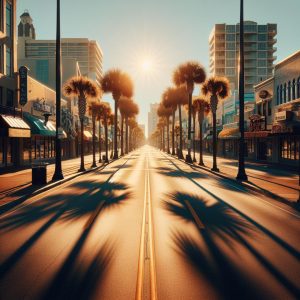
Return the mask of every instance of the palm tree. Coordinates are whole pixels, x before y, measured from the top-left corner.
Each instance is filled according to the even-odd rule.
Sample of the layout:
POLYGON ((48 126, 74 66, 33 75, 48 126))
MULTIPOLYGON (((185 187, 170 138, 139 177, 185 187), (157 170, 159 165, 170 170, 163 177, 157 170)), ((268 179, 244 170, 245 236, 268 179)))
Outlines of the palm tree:
POLYGON ((100 103, 97 115, 97 119, 99 123, 99 130, 98 128, 99 136, 99 163, 103 162, 102 161, 101 153, 102 147, 102 123, 104 126, 104 118, 107 111, 108 106, 110 110, 109 104, 104 102, 100 102, 100 103))
POLYGON ((96 160, 96 119, 99 113, 100 107, 100 102, 98 101, 92 101, 89 106, 89 113, 92 117, 93 137, 92 143, 93 153, 93 162, 91 167, 97 167, 96 160))
POLYGON ((198 98, 194 100, 194 105, 196 106, 196 110, 198 114, 199 130, 199 165, 204 166, 203 157, 203 124, 204 116, 208 114, 210 109, 209 103, 207 102, 205 98, 201 97, 198 98))
POLYGON ((129 118, 128 118, 129 134, 129 151, 132 151, 132 139, 133 135, 132 135, 134 128, 138 127, 138 123, 136 122, 135 117, 131 117, 129 118))
POLYGON ((129 98, 133 96, 133 84, 131 78, 125 73, 118 69, 113 69, 108 71, 107 71, 102 80, 101 83, 102 88, 105 93, 112 93, 113 98, 115 102, 114 125, 114 159, 118 158, 117 140, 118 114, 118 107, 119 101, 122 96, 129 98))
POLYGON ((79 116, 81 127, 81 162, 79 172, 85 171, 84 164, 84 143, 83 139, 84 125, 84 119, 86 112, 87 101, 91 99, 95 99, 99 97, 100 91, 97 85, 92 81, 86 77, 81 76, 77 77, 73 77, 67 81, 64 87, 64 94, 69 97, 74 96, 78 97, 78 108, 79 116))
POLYGON ((206 79, 206 75, 205 70, 203 66, 197 62, 191 61, 185 63, 178 66, 173 75, 173 80, 174 84, 178 87, 178 86, 185 85, 188 96, 188 155, 186 156, 186 160, 188 163, 192 163, 191 152, 191 132, 192 104, 192 96, 194 89, 194 85, 203 83, 206 79))
POLYGON ((114 150, 115 140, 116 140, 114 135, 115 131, 114 132, 115 128, 114 124, 115 120, 115 114, 113 113, 111 113, 108 119, 108 125, 110 125, 111 135, 111 150, 110 148, 111 152, 110 157, 111 159, 114 158, 114 150))
POLYGON ((165 151, 165 121, 164 119, 160 117, 158 122, 157 125, 157 129, 159 130, 160 134, 160 150, 165 151))
POLYGON ((217 154, 217 145, 216 122, 216 113, 218 105, 219 100, 223 100, 227 98, 229 96, 230 88, 229 82, 227 78, 223 77, 211 77, 203 84, 202 88, 202 92, 204 96, 210 96, 210 108, 212 113, 213 119, 213 165, 212 170, 218 172, 220 171, 217 167, 217 162, 216 158, 217 154))
POLYGON ((104 126, 105 140, 105 159, 104 163, 108 163, 109 162, 108 157, 108 127, 111 114, 111 109, 109 104, 107 103, 101 103, 102 107, 101 108, 101 117, 103 121, 104 126))
POLYGON ((169 87, 163 94, 162 98, 163 103, 166 108, 170 108, 172 112, 172 155, 175 155, 175 115, 177 108, 176 97, 175 92, 176 94, 175 88, 169 87))
POLYGON ((181 109, 182 105, 186 105, 188 103, 188 99, 185 87, 182 86, 175 88, 174 92, 173 97, 174 95, 174 101, 177 105, 178 106, 179 118, 179 143, 177 151, 177 155, 179 159, 183 159, 183 155, 182 150, 183 149, 182 144, 183 140, 182 133, 182 116, 181 109))
POLYGON ((169 121, 171 114, 172 116, 172 108, 169 108, 165 107, 163 100, 162 98, 162 101, 161 101, 157 111, 157 115, 162 119, 164 124, 166 124, 167 130, 167 152, 169 155, 170 151, 169 136, 169 129, 170 119, 169 121))
POLYGON ((196 119, 197 107, 195 103, 193 101, 192 105, 192 109, 193 129, 192 142, 193 140, 193 162, 196 162, 195 151, 195 139, 196 123, 196 119))

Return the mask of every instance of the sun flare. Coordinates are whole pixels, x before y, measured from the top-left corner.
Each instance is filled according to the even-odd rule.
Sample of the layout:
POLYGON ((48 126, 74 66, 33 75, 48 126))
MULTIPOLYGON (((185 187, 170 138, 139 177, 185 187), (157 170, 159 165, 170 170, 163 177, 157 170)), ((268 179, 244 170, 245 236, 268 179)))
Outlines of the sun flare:
POLYGON ((146 72, 147 72, 151 71, 153 67, 153 63, 152 63, 151 59, 147 59, 149 58, 145 59, 142 61, 142 70, 146 72))

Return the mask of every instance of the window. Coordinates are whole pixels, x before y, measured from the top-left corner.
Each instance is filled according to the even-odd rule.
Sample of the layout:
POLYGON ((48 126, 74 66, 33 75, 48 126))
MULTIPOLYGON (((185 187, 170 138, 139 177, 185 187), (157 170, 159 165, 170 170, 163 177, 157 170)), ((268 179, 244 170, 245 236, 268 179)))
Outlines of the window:
POLYGON ((285 82, 284 86, 283 95, 284 100, 283 98, 285 104, 287 100, 287 85, 285 82))
POLYGON ((256 32, 257 30, 257 25, 244 25, 244 32, 256 32))
POLYGON ((272 114, 272 104, 270 100, 268 103, 268 116, 271 116, 272 114))
POLYGON ((280 88, 280 103, 278 104, 282 104, 283 96, 283 87, 281 83, 280 88))
POLYGON ((293 79, 292 88, 292 100, 295 100, 296 98, 296 83, 295 79, 293 79))
POLYGON ((36 63, 36 72, 37 80, 45 84, 48 84, 49 82, 49 61, 47 60, 37 60, 36 63))
POLYGON ((3 14, 3 0, 0 0, 0 17, 1 15, 0 22, 0 31, 3 31, 3 16, 2 18, 3 14))
POLYGON ((226 51, 226 58, 235 58, 235 51, 226 51))
POLYGON ((235 34, 227 34, 226 37, 226 41, 235 41, 235 34))
POLYGON ((291 83, 289 80, 287 90, 288 94, 287 92, 288 96, 288 101, 291 101, 291 83))
POLYGON ((236 47, 235 43, 227 42, 226 45, 226 49, 229 50, 235 50, 236 48, 234 47, 236 47))
POLYGON ((277 96, 276 94, 277 98, 277 105, 281 104, 280 103, 280 88, 281 87, 277 86, 277 96))
POLYGON ((259 33, 266 32, 267 32, 267 25, 258 25, 258 31, 259 33))
POLYGON ((256 66, 261 67, 267 67, 267 61, 265 60, 258 60, 258 65, 256 66))
POLYGON ((263 68, 258 68, 258 75, 267 75, 267 69, 263 68))
POLYGON ((14 94, 12 90, 8 89, 7 90, 7 101, 6 106, 11 107, 15 106, 14 105, 14 101, 13 97, 14 99, 14 94))
POLYGON ((282 138, 280 144, 280 150, 281 158, 285 159, 294 160, 298 160, 299 158, 299 152, 300 144, 299 137, 295 136, 288 136, 282 138))
POLYGON ((267 58, 267 52, 265 51, 258 51, 258 58, 267 58))
POLYGON ((258 41, 262 41, 263 42, 267 41, 267 34, 258 34, 258 41))
POLYGON ((261 43, 258 43, 258 50, 267 50, 267 44, 263 42, 259 42, 261 43))
POLYGON ((300 76, 297 80, 297 98, 300 98, 300 76))
POLYGON ((226 33, 235 33, 235 25, 227 25, 226 28, 226 33))
POLYGON ((12 23, 13 19, 12 12, 12 5, 8 0, 6 3, 6 34, 8 37, 12 36, 12 27, 13 29, 12 23))
POLYGON ((229 67, 235 67, 235 60, 231 59, 230 60, 226 60, 226 66, 229 67))
POLYGON ((234 76, 235 74, 235 68, 226 68, 226 75, 230 76, 234 76))
POLYGON ((10 48, 6 46, 6 75, 8 76, 12 76, 12 57, 11 48, 10 48))

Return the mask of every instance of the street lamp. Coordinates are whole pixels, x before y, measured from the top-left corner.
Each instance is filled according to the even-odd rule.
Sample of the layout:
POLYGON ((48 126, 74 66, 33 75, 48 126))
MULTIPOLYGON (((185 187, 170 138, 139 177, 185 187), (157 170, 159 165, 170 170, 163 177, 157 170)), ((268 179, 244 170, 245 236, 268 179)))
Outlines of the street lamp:
POLYGON ((244 130, 244 18, 243 13, 244 15, 244 1, 240 0, 240 57, 239 80, 239 125, 240 131, 239 152, 239 156, 238 173, 236 179, 244 181, 248 179, 245 171, 245 156, 244 158, 245 153, 244 130))
POLYGON ((57 17, 56 46, 56 128, 55 147, 56 151, 55 162, 55 171, 52 180, 55 181, 63 179, 62 167, 61 162, 61 140, 59 136, 59 132, 61 124, 61 117, 60 113, 61 107, 61 51, 60 28, 60 0, 57 0, 57 17))

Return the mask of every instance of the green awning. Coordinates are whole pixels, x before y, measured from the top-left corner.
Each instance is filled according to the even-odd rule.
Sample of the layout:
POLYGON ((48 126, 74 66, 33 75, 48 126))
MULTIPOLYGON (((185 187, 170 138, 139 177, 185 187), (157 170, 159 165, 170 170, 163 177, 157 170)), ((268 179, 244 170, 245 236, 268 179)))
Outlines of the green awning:
POLYGON ((28 113, 24 113, 24 118, 26 122, 27 122, 31 129, 31 134, 34 135, 46 136, 55 137, 56 133, 55 128, 49 121, 46 126, 44 123, 44 121, 28 113))

